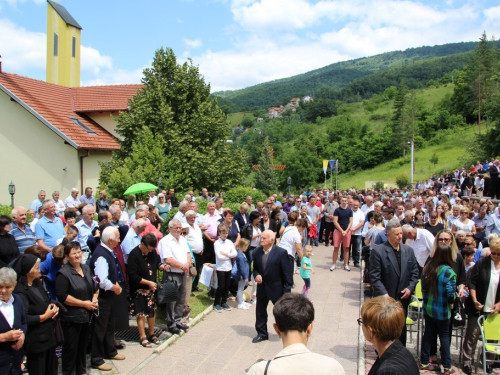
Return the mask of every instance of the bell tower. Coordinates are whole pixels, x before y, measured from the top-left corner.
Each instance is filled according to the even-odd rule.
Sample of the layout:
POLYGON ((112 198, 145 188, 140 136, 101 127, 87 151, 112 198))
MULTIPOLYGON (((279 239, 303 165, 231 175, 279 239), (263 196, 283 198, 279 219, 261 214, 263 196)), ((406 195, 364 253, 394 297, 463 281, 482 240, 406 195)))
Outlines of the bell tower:
POLYGON ((46 81, 48 82, 70 87, 80 87, 80 59, 81 27, 78 23, 64 7, 56 2, 47 0, 47 50, 46 81))

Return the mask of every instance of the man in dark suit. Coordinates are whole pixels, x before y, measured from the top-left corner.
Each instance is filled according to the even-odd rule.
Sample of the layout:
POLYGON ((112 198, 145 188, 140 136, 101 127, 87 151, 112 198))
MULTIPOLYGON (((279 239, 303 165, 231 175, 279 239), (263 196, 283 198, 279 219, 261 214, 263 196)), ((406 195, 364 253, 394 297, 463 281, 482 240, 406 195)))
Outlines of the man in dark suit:
POLYGON ((271 230, 267 230, 262 233, 260 242, 261 246, 255 249, 253 257, 254 263, 254 268, 253 273, 257 288, 256 322, 255 326, 258 335, 251 341, 255 344, 268 339, 267 322, 268 316, 267 307, 270 300, 274 305, 280 297, 285 293, 290 292, 293 284, 293 274, 286 250, 274 245, 275 235, 271 230))
MULTIPOLYGON (((411 294, 414 292, 417 282, 419 273, 416 258, 412 248, 401 243, 403 235, 401 225, 397 219, 391 219, 386 226, 387 241, 375 247, 370 254, 370 263, 369 268, 370 278, 373 289, 373 297, 381 296, 389 296, 402 303, 406 317, 411 294)), ((406 324, 401 334, 400 341, 406 346, 406 324)))

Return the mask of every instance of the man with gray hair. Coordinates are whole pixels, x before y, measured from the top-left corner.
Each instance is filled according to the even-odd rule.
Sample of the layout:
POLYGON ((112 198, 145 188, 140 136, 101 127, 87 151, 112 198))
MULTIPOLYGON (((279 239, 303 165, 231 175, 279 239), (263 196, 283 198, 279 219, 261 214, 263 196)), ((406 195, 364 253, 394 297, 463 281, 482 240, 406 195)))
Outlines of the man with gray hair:
POLYGON ((33 201, 30 205, 30 209, 31 209, 36 212, 37 212, 39 207, 41 207, 46 197, 46 193, 44 190, 40 190, 38 194, 38 198, 33 201))
POLYGON ((170 272, 171 276, 177 283, 180 299, 179 301, 166 303, 166 320, 169 332, 173 334, 179 334, 181 329, 186 331, 189 327, 181 323, 181 319, 184 311, 184 305, 186 294, 187 279, 190 266, 192 266, 193 262, 187 241, 181 234, 182 228, 182 223, 176 219, 172 219, 169 223, 169 234, 159 241, 158 248, 161 260, 171 267, 170 272))
POLYGON ((419 273, 420 275, 422 271, 428 258, 429 257, 434 245, 434 236, 427 229, 422 229, 414 228, 407 224, 402 226, 403 236, 406 240, 406 245, 410 246, 414 250, 415 256, 418 263, 419 273))
POLYGON ((29 225, 26 225, 27 215, 26 217, 26 212, 25 207, 19 206, 14 208, 11 212, 13 222, 11 226, 10 234, 13 235, 17 244, 20 254, 23 254, 25 249, 30 246, 36 245, 35 236, 29 225))
POLYGON ((362 205, 361 210, 365 215, 365 217, 368 213, 369 212, 374 210, 373 198, 371 195, 367 195, 365 199, 365 204, 362 205))
POLYGON ((125 280, 116 256, 112 249, 119 244, 119 234, 116 228, 109 226, 104 229, 101 235, 101 242, 96 248, 91 257, 89 266, 94 273, 99 284, 99 295, 98 300, 99 314, 93 318, 94 324, 94 328, 92 334, 91 366, 102 371, 109 371, 113 368, 104 361, 105 358, 115 360, 124 360, 125 356, 118 354, 114 342, 115 320, 115 314, 114 310, 116 302, 116 296, 122 294, 122 289, 120 285, 125 280))
MULTIPOLYGON (((382 296, 389 296, 402 303, 406 317, 411 295, 414 291, 419 278, 418 264, 413 249, 401 242, 403 237, 403 231, 397 218, 389 221, 386 227, 387 241, 377 246, 371 251, 369 269, 370 279, 373 289, 373 297, 382 296)), ((406 345, 406 325, 403 329, 400 339, 403 345, 406 345)))
POLYGON ((192 284, 192 292, 199 291, 198 284, 200 275, 203 268, 203 252, 204 248, 203 233, 199 225, 196 224, 196 212, 192 210, 188 210, 185 215, 188 224, 190 228, 187 236, 185 236, 186 239, 193 252, 197 271, 197 275, 194 280, 192 284))
POLYGON ((64 201, 65 206, 68 208, 78 208, 79 204, 80 206, 80 201, 77 199, 78 195, 79 192, 77 188, 73 188, 72 187, 70 196, 67 197, 64 201))
POLYGON ((125 263, 128 261, 128 256, 133 249, 141 243, 141 235, 145 230, 148 224, 144 218, 138 218, 132 225, 121 244, 121 246, 125 263))
POLYGON ((187 223, 185 216, 185 213, 188 211, 189 207, 189 202, 186 200, 182 200, 179 204, 178 212, 174 215, 174 219, 178 220, 183 224, 187 223))
POLYGON ((89 253, 91 250, 89 246, 89 240, 93 241, 92 231, 98 227, 98 223, 94 220, 95 210, 94 206, 90 204, 87 205, 82 208, 82 220, 81 220, 75 224, 79 231, 78 235, 77 240, 80 244, 82 252, 82 261, 84 264, 89 257, 89 253))
POLYGON ((52 248, 56 246, 56 241, 64 236, 65 234, 64 226, 61 220, 55 215, 56 211, 55 204, 50 198, 43 201, 44 216, 37 221, 35 228, 35 233, 38 245, 40 245, 47 253, 51 252, 52 248))

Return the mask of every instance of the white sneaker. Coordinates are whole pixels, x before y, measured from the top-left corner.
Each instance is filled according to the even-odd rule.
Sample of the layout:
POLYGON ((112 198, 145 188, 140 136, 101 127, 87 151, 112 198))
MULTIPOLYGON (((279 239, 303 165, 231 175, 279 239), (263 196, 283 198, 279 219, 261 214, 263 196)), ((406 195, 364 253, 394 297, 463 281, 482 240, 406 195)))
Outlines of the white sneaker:
POLYGON ((336 265, 332 265, 332 267, 330 267, 330 271, 334 271, 336 269, 336 265))
POLYGON ((252 299, 251 302, 252 305, 256 305, 257 304, 257 300, 256 299, 252 299))
POLYGON ((251 307, 253 305, 250 303, 244 302, 243 304, 248 307, 251 307))
POLYGON ((349 266, 350 265, 344 265, 344 270, 345 270, 350 272, 351 270, 349 266))
POLYGON ((244 304, 239 304, 237 307, 238 309, 247 310, 250 308, 246 305, 244 304))

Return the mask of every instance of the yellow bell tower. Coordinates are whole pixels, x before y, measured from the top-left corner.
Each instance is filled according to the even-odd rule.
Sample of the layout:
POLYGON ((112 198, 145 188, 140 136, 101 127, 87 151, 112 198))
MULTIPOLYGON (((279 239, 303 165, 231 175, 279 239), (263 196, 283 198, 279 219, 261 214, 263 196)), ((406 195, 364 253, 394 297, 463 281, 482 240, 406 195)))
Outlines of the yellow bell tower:
POLYGON ((47 0, 47 55, 46 78, 47 82, 61 85, 69 87, 80 87, 80 57, 81 27, 78 23, 63 6, 53 1, 47 0))

